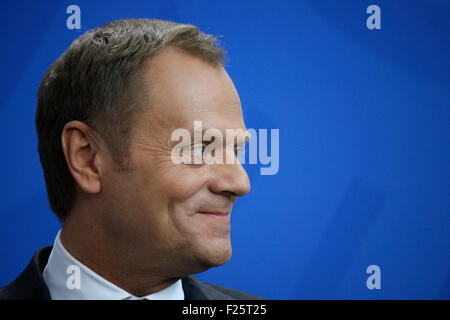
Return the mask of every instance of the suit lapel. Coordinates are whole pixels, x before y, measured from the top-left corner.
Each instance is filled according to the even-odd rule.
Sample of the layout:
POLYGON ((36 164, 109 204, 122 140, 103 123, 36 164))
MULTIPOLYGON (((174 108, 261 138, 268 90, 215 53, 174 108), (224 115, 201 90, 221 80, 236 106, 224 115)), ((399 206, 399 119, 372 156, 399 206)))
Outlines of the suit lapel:
POLYGON ((50 295, 44 279, 42 275, 43 270, 45 267, 52 248, 53 247, 49 246, 40 249, 35 253, 27 267, 11 284, 1 290, 0 294, 0 298, 10 300, 51 300, 50 295))
POLYGON ((232 300, 232 297, 222 292, 217 289, 212 285, 199 280, 195 277, 193 275, 182 278, 183 289, 185 293, 185 300, 232 300))

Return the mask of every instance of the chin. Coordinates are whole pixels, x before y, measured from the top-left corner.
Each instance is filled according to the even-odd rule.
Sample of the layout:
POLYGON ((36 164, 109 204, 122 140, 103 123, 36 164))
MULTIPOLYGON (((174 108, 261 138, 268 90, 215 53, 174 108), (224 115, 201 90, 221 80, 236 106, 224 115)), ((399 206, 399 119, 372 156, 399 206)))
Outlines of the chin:
POLYGON ((228 262, 231 258, 232 254, 231 244, 228 240, 226 243, 222 240, 223 243, 216 245, 211 245, 207 247, 209 248, 204 248, 200 254, 200 264, 202 267, 203 271, 213 267, 217 267, 222 265, 228 262))

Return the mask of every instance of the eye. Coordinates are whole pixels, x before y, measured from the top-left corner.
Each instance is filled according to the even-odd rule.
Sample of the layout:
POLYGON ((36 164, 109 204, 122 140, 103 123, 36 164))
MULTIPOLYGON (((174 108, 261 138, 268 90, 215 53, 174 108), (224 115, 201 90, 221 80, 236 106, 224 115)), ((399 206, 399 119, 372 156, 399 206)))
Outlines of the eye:
POLYGON ((245 148, 241 146, 242 147, 235 147, 234 152, 237 157, 239 153, 241 153, 245 152, 245 148))
POLYGON ((191 150, 193 154, 193 155, 202 157, 204 154, 206 146, 204 145, 195 145, 193 146, 192 146, 191 150))

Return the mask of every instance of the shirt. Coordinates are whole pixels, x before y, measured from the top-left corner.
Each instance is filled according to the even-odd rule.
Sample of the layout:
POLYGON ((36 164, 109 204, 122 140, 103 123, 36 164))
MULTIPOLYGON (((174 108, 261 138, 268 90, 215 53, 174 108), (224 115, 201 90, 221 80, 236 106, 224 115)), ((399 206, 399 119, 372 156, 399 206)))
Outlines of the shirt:
POLYGON ((72 256, 63 246, 60 239, 60 230, 57 235, 46 266, 43 272, 43 276, 49 290, 52 300, 142 300, 146 299, 151 300, 183 300, 185 298, 181 279, 163 290, 148 295, 143 297, 136 297, 115 285, 97 274, 72 256))

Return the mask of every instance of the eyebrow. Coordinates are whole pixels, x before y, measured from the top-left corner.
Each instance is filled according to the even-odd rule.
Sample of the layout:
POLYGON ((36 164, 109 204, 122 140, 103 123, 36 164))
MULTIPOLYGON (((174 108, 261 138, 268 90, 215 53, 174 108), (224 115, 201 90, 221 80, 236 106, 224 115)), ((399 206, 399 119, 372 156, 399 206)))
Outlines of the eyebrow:
MULTIPOLYGON (((225 128, 225 130, 232 130, 237 131, 235 130, 240 130, 244 131, 245 137, 246 135, 246 140, 248 140, 248 136, 250 136, 250 133, 247 128, 225 128)), ((202 134, 203 136, 205 132, 210 129, 217 129, 222 132, 223 131, 218 128, 208 127, 202 129, 202 134)), ((226 132, 222 135, 226 136, 226 132)))
MULTIPOLYGON (((247 128, 234 128, 236 129, 230 128, 225 128, 225 130, 229 129, 234 130, 243 130, 244 132, 245 137, 244 144, 246 144, 248 143, 251 136, 251 135, 247 128)), ((212 127, 205 127, 207 128, 202 128, 202 138, 207 130, 212 129, 216 129, 220 131, 221 132, 224 139, 225 141, 226 139, 226 131, 224 135, 222 131, 222 130, 212 127)), ((189 133, 190 131, 193 137, 194 130, 193 129, 189 129, 189 133)), ((233 137, 237 138, 239 137, 235 136, 233 137)))

